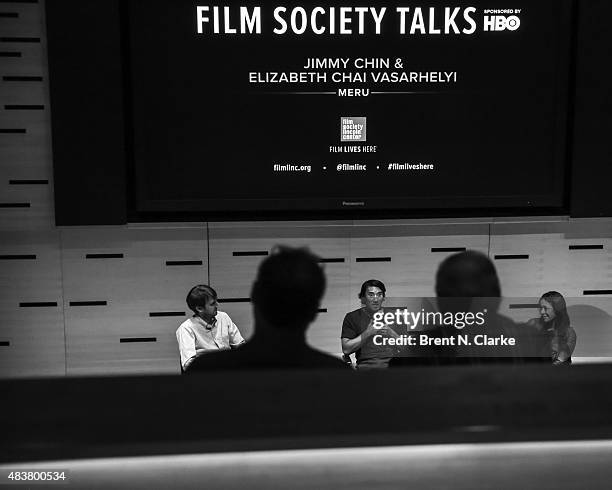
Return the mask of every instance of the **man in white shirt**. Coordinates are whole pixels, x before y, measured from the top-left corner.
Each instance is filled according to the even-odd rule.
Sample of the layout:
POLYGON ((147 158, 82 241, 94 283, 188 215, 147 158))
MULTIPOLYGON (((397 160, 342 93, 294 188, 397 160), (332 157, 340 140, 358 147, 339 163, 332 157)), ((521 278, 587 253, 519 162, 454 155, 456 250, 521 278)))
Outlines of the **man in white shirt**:
POLYGON ((193 316, 182 323, 178 328, 176 332, 182 367, 186 369, 196 356, 206 352, 224 350, 236 347, 245 342, 237 327, 226 313, 218 310, 217 293, 213 288, 207 285, 197 285, 189 291, 186 300, 188 307, 194 312, 193 316))

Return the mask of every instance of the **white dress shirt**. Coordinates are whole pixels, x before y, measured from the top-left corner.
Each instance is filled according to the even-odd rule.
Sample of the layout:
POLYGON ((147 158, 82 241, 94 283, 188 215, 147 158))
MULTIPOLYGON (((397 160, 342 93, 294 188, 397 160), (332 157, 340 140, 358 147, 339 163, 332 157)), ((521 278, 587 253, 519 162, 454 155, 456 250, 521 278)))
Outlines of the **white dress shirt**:
POLYGON ((197 355, 206 351, 226 350, 241 344, 244 340, 237 327, 232 321, 228 314, 222 311, 218 311, 214 321, 211 325, 199 317, 195 315, 182 323, 178 328, 176 332, 182 367, 186 368, 197 355))

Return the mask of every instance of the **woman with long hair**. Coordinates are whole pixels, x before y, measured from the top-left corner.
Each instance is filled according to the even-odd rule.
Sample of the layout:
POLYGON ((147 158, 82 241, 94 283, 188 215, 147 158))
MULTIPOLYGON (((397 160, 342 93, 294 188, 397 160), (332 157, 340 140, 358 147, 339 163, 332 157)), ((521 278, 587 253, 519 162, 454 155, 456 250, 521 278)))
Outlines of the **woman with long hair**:
POLYGON ((547 349, 552 355, 552 364, 558 364, 571 363, 571 356, 575 348, 577 336, 574 330, 571 326, 564 297, 558 291, 550 291, 542 295, 539 301, 539 307, 540 317, 531 320, 529 324, 537 328, 547 339, 547 349))

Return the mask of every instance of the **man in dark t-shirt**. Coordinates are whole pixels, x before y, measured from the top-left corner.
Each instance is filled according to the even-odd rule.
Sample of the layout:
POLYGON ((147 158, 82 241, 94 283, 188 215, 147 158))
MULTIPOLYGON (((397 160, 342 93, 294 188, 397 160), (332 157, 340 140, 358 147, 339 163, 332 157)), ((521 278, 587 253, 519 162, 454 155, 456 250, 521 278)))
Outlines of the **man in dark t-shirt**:
POLYGON ((391 359, 397 352, 397 348, 383 343, 383 339, 389 337, 395 337, 399 335, 389 326, 375 321, 374 314, 384 312, 383 305, 385 299, 386 287, 380 280, 370 279, 362 284, 358 297, 361 299, 363 307, 346 314, 342 326, 341 339, 343 354, 349 355, 355 352, 358 370, 375 369, 383 369, 387 368, 391 359))

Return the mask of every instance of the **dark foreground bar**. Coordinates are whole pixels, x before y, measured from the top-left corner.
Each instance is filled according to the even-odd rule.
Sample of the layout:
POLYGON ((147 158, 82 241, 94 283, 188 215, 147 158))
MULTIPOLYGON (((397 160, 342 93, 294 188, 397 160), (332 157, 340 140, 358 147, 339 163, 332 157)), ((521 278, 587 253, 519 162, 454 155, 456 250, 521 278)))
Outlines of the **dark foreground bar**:
POLYGON ((449 367, 398 369, 385 372, 234 372, 184 376, 105 378, 65 378, 49 380, 4 381, 0 383, 4 415, 0 446, 1 462, 8 463, 64 459, 268 450, 489 442, 612 439, 612 394, 608 388, 612 374, 612 365, 559 366, 539 366, 449 367))

